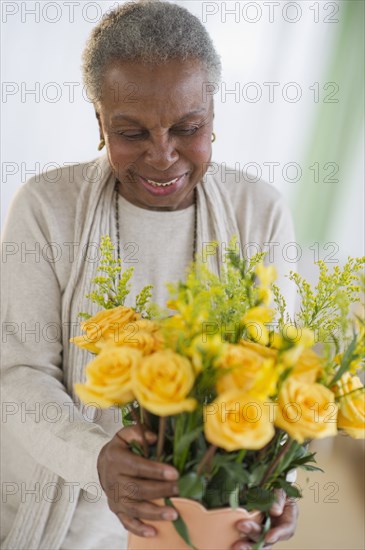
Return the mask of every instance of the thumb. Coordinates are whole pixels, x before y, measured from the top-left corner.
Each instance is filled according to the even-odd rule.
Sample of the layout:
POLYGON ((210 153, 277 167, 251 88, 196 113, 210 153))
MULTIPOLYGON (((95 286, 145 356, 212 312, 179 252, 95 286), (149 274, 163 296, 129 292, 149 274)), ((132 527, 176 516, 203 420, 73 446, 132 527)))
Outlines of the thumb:
POLYGON ((143 435, 150 445, 151 444, 156 443, 157 435, 152 432, 148 430, 142 432, 143 428, 140 424, 139 426, 131 426, 123 428, 116 433, 116 435, 122 442, 128 446, 133 441, 138 443, 143 444, 143 435))

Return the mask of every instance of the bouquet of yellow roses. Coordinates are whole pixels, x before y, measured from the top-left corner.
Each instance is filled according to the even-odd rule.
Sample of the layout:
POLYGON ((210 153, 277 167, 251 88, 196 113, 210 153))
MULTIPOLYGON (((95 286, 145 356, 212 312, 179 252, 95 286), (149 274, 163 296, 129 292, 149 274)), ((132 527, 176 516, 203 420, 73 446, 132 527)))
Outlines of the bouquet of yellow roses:
MULTIPOLYGON (((342 270, 337 266, 330 275, 325 264, 319 261, 319 281, 315 289, 296 272, 288 276, 296 284, 301 300, 300 310, 292 320, 287 313, 285 301, 274 281, 276 277, 274 266, 264 266, 262 253, 249 260, 240 258, 233 239, 219 278, 210 272, 205 263, 196 261, 191 266, 184 281, 168 285, 171 297, 165 310, 150 303, 151 287, 145 287, 137 297, 134 308, 124 306, 133 269, 121 270, 120 260, 115 260, 110 239, 106 236, 101 243, 102 259, 98 269, 101 274, 94 279, 96 289, 88 297, 100 306, 101 311, 81 324, 84 334, 71 340, 97 356, 86 366, 86 382, 74 388, 82 402, 103 408, 117 406, 121 408, 124 425, 133 424, 156 431, 158 438, 154 446, 132 443, 132 450, 137 454, 174 465, 180 473, 179 496, 197 501, 207 509, 244 506, 248 510, 258 510, 267 514, 275 499, 274 489, 283 488, 289 497, 300 497, 300 491, 287 480, 287 473, 296 468, 316 470, 314 454, 308 451, 308 441, 335 435, 341 429, 356 438, 364 437, 365 399, 364 388, 356 372, 364 365, 364 320, 349 316, 350 305, 359 298, 363 260, 350 258, 342 270)), ((188 545, 194 547, 185 524, 180 517, 175 523, 175 527, 188 545)))

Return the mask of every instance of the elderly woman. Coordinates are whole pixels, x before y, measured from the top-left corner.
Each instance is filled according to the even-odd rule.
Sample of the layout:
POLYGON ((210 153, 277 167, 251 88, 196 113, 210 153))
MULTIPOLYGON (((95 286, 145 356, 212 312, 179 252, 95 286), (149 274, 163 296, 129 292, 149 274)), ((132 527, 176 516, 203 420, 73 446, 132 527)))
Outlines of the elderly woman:
MULTIPOLYGON (((92 162, 65 168, 55 184, 41 175, 31 179, 19 190, 6 223, 3 271, 4 355, 3 363, 4 421, 4 505, 3 549, 116 549, 126 545, 126 531, 153 538, 156 529, 143 520, 174 520, 174 510, 151 503, 154 499, 178 495, 177 470, 132 454, 127 443, 139 436, 133 427, 122 429, 113 411, 96 411, 79 407, 72 386, 83 378, 83 368, 90 359, 89 353, 69 345, 69 338, 78 333, 78 312, 92 308, 85 298, 96 269, 95 247, 103 234, 110 233, 124 262, 136 267, 129 301, 147 282, 154 285, 154 300, 163 305, 166 298, 165 282, 180 279, 194 254, 201 254, 204 244, 215 238, 225 244, 236 233, 242 248, 253 245, 255 251, 275 242, 276 250, 293 240, 291 220, 279 194, 264 182, 249 184, 239 172, 224 173, 212 160, 214 105, 212 96, 203 94, 207 84, 220 82, 220 62, 205 28, 189 11, 172 3, 152 2, 125 4, 107 14, 93 31, 84 52, 84 77, 89 96, 93 98, 100 134, 99 150, 106 146, 106 155, 92 162)), ((273 526, 266 536, 267 546, 292 535, 296 520, 296 505, 282 494, 272 509, 273 526)), ((233 549, 251 548, 259 533, 259 527, 246 522, 237 524, 237 540, 233 549)), ((208 256, 212 269, 219 273, 219 256, 208 256)), ((276 254, 275 261, 279 269, 284 272, 284 260, 276 254)))

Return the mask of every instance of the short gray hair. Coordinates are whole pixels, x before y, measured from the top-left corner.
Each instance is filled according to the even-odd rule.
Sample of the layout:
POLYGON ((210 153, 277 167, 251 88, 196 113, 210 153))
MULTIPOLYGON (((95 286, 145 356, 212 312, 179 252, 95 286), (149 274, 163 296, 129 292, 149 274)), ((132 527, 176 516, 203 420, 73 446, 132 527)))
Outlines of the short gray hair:
POLYGON ((207 71, 207 76, 211 82, 218 83, 221 78, 221 63, 208 32, 196 16, 181 6, 164 1, 154 0, 136 2, 128 2, 105 14, 100 22, 93 30, 87 42, 83 55, 83 76, 88 96, 95 101, 100 96, 103 73, 109 63, 116 59, 124 61, 138 61, 144 63, 161 64, 174 59, 186 60, 191 59, 199 61, 207 71))

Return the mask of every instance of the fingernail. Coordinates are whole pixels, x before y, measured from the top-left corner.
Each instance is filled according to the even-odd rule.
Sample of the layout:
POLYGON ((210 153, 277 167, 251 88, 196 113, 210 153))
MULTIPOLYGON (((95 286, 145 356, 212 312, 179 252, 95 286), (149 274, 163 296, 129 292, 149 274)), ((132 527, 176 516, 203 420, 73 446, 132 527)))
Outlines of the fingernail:
POLYGON ((143 531, 143 535, 146 537, 154 537, 155 535, 155 530, 151 528, 145 528, 143 531))
POLYGON ((239 528, 243 533, 248 534, 251 530, 249 524, 245 523, 247 522, 243 522, 239 524, 239 528))
POLYGON ((245 522, 241 522, 239 525, 240 530, 247 534, 253 531, 258 532, 262 531, 261 530, 261 528, 256 523, 248 521, 243 521, 245 522))
POLYGON ((164 471, 164 475, 165 479, 171 480, 175 480, 178 479, 179 475, 177 471, 174 469, 167 469, 167 467, 164 471))
POLYGON ((174 510, 168 510, 162 513, 162 515, 163 519, 166 520, 170 521, 174 521, 177 519, 178 515, 176 511, 174 510))

